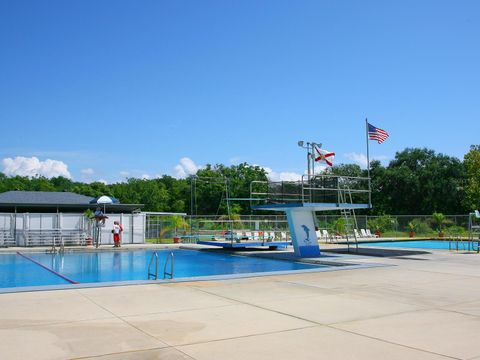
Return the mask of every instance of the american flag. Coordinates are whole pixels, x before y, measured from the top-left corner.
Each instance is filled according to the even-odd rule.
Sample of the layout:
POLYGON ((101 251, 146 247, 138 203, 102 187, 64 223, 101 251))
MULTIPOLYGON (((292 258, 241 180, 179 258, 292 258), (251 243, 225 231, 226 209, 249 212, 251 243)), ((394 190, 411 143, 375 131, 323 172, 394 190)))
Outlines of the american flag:
POLYGON ((368 123, 368 135, 370 140, 376 140, 380 144, 384 142, 389 136, 389 135, 386 131, 376 127, 368 123))

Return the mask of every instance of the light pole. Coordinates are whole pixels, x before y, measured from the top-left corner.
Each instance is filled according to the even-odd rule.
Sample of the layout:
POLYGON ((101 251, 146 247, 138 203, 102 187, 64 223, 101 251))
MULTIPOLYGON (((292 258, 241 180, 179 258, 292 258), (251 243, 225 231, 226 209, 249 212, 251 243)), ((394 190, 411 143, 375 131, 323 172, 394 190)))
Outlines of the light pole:
POLYGON ((309 181, 311 176, 315 175, 314 168, 315 156, 314 154, 315 146, 321 148, 322 144, 321 143, 307 142, 306 142, 302 140, 297 142, 298 146, 302 148, 307 149, 307 173, 309 181))

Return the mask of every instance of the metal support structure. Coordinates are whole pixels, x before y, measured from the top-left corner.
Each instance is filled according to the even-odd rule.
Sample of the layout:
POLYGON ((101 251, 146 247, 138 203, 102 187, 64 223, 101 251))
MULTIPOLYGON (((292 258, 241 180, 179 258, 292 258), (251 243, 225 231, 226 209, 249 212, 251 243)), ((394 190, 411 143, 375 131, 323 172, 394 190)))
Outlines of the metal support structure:
POLYGON ((298 146, 303 148, 307 150, 307 174, 309 178, 315 175, 315 146, 322 147, 321 143, 310 142, 298 141, 298 146))
MULTIPOLYGON (((223 176, 221 177, 201 177, 194 175, 190 177, 190 191, 191 195, 190 204, 190 235, 193 236, 193 216, 198 215, 197 202, 197 182, 202 181, 210 183, 222 184, 223 188, 218 208, 220 209, 223 200, 225 199, 225 201, 227 212, 228 220, 231 220, 231 210, 230 201, 231 201, 229 189, 229 179, 223 176), (223 193, 225 193, 225 198, 223 197, 223 193)), ((234 230, 230 227, 230 231, 234 230)))
POLYGON ((470 248, 478 253, 480 252, 480 213, 477 209, 475 212, 469 214, 469 250, 471 249, 470 248))

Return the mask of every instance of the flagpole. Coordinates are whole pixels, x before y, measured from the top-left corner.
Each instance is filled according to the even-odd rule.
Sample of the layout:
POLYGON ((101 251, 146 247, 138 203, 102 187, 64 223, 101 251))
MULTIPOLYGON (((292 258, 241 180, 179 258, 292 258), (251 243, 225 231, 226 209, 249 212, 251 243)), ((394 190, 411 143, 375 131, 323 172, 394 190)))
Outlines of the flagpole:
POLYGON ((367 155, 367 169, 368 179, 369 199, 369 206, 371 209, 371 187, 370 168, 369 149, 368 127, 368 120, 366 117, 365 121, 366 129, 366 135, 367 155))

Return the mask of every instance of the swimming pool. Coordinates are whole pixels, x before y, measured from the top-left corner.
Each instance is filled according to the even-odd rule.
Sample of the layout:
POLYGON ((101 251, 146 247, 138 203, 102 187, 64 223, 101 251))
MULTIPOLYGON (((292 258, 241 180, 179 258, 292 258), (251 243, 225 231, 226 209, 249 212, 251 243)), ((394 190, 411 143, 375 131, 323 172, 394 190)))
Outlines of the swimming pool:
MULTIPOLYGON (((445 250, 449 250, 449 240, 413 240, 411 241, 389 241, 381 242, 363 243, 359 246, 384 247, 407 248, 432 249, 445 250)), ((459 249, 465 246, 465 250, 467 248, 467 244, 463 244, 459 241, 459 249)), ((452 241, 452 247, 455 248, 455 245, 452 241)))
MULTIPOLYGON (((0 288, 11 288, 31 286, 35 286, 114 282, 138 280, 148 280, 148 266, 154 250, 137 250, 131 251, 69 252, 59 254, 31 253, 0 254, 0 288)), ((157 252, 159 260, 159 278, 163 278, 163 267, 168 255, 173 251, 175 264, 174 271, 174 278, 184 278, 223 275, 259 273, 316 269, 329 266, 244 256, 232 255, 223 253, 188 250, 162 250, 157 252)))

